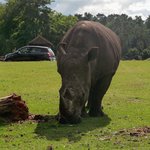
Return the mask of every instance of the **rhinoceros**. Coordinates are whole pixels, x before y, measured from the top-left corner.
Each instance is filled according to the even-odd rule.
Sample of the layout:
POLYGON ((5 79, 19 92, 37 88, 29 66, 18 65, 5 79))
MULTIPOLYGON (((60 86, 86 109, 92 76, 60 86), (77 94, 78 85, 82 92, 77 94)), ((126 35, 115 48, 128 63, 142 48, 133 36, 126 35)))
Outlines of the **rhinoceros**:
POLYGON ((88 113, 89 115, 94 117, 97 116, 103 116, 104 114, 102 110, 102 99, 109 87, 112 79, 118 67, 120 59, 121 51, 121 46, 120 41, 117 35, 112 31, 108 28, 97 22, 89 21, 80 21, 66 33, 59 44, 57 52, 57 66, 58 72, 61 76, 62 81, 62 85, 59 91, 60 98, 59 107, 58 119, 60 123, 72 123, 70 124, 79 123, 81 120, 82 116, 84 116, 88 113))

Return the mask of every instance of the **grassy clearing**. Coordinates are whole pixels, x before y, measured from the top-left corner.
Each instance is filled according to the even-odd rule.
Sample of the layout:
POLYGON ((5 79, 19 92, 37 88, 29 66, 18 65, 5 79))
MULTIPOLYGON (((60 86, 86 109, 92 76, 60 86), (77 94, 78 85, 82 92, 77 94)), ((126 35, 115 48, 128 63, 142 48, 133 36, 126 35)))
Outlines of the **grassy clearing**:
MULTIPOLYGON (((130 136, 129 134, 117 134, 120 130, 133 128, 136 127, 150 126, 150 61, 122 61, 109 89, 103 100, 104 111, 107 115, 102 118, 87 118, 83 119, 81 124, 75 125, 60 125, 54 119, 47 123, 38 123, 27 121, 23 123, 7 124, 0 122, 0 150, 9 150, 11 149, 16 150, 20 149, 21 150, 46 150, 47 146, 51 146, 55 149, 66 150, 70 149, 73 150, 80 149, 86 150, 125 149, 150 150, 150 136, 149 134, 139 137, 130 136)), ((0 98, 14 92, 22 97, 26 102, 30 110, 30 113, 37 114, 48 114, 53 117, 58 111, 59 98, 58 91, 61 84, 60 78, 56 71, 56 63, 54 62, 0 62, 0 98)))

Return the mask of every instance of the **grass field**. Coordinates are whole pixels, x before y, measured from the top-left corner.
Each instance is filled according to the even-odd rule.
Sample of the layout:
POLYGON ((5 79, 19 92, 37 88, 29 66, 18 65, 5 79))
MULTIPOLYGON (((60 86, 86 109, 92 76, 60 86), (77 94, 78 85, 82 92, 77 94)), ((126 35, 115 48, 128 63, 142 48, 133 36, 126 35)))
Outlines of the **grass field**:
MULTIPOLYGON (((26 121, 22 123, 7 124, 0 121, 0 150, 46 150, 48 146, 52 146, 54 150, 100 150, 121 149, 150 150, 150 134, 147 134, 139 136, 131 136, 129 130, 140 127, 150 126, 150 61, 122 61, 109 89, 103 100, 104 113, 108 114, 101 118, 93 118, 89 117, 82 119, 82 123, 75 125, 61 125, 53 119, 45 123, 39 123, 30 121, 26 121)), ((56 62, 0 62, 0 97, 15 93, 22 96, 23 100, 25 100, 32 114, 46 114, 53 116, 58 113, 59 98, 58 91, 60 87, 61 83, 60 77, 57 72, 56 66, 56 62)))

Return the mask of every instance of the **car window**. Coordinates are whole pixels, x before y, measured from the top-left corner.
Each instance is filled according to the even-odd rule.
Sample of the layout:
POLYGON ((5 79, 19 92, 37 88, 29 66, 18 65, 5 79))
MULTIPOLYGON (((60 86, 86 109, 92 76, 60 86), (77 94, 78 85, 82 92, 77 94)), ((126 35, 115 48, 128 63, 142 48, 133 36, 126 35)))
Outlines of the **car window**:
POLYGON ((21 49, 18 51, 22 54, 24 54, 29 53, 30 49, 27 47, 25 47, 21 49))
POLYGON ((41 48, 41 52, 47 53, 49 51, 45 48, 41 48))
POLYGON ((32 46, 31 53, 42 53, 45 52, 43 53, 47 52, 47 49, 43 48, 33 47, 32 46))

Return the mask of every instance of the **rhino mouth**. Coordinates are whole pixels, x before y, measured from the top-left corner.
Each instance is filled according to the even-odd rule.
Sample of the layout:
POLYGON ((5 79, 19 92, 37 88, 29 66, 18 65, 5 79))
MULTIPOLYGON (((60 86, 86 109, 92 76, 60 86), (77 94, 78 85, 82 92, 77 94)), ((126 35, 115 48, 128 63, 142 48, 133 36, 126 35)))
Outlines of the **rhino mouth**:
POLYGON ((81 117, 72 116, 66 117, 59 113, 57 116, 57 121, 58 119, 59 123, 64 124, 77 124, 81 122, 81 117))

